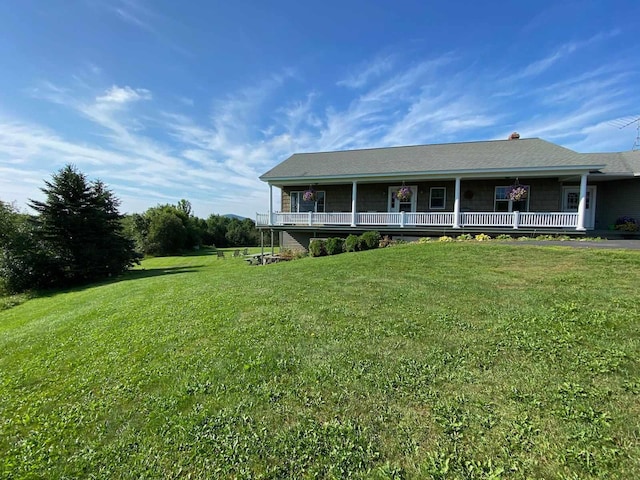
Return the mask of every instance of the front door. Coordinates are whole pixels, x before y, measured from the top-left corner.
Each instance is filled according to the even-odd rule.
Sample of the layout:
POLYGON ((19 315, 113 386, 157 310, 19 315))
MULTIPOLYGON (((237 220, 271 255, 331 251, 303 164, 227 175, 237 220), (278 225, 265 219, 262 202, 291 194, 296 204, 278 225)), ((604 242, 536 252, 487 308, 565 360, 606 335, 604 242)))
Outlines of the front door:
POLYGON ((389 187, 388 194, 388 211, 390 212, 397 213, 402 211, 407 212, 416 212, 417 186, 415 185, 409 186, 412 192, 411 199, 404 201, 399 200, 396 195, 398 191, 402 186, 393 186, 389 187))
MULTIPOLYGON (((586 229, 593 229, 595 224, 596 189, 596 186, 588 186, 587 189, 585 214, 585 218, 584 220, 586 229)), ((577 212, 580 198, 580 187, 563 187, 563 199, 562 212, 577 212)))

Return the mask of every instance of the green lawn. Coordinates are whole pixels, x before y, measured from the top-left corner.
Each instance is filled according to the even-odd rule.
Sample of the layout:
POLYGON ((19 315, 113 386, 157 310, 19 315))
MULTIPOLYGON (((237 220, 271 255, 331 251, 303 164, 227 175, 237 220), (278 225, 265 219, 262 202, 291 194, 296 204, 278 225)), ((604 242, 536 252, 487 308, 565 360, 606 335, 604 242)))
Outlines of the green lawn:
POLYGON ((640 334, 640 252, 481 243, 432 243, 253 267, 238 259, 219 260, 207 250, 198 255, 150 259, 118 281, 33 298, 0 312, 0 478, 546 478, 640 478, 640 334))

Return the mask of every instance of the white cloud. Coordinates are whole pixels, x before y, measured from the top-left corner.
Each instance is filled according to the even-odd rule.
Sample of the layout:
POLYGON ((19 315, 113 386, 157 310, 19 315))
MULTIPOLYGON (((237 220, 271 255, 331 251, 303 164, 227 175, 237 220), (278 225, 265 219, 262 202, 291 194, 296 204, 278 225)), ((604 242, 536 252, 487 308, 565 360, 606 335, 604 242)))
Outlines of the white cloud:
POLYGON ((155 9, 146 6, 144 1, 138 0, 97 0, 97 5, 105 11, 113 15, 125 23, 143 31, 152 36, 161 43, 167 46, 172 50, 186 57, 193 57, 193 53, 182 47, 168 36, 166 32, 171 31, 175 24, 175 19, 169 17, 160 13, 155 9))
POLYGON ((114 8, 113 11, 119 15, 124 21, 132 24, 143 29, 150 31, 154 31, 150 24, 142 20, 135 14, 131 10, 127 10, 123 8, 114 8))
POLYGON ((178 99, 183 105, 191 107, 194 106, 195 103, 193 99, 188 97, 180 96, 182 97, 178 97, 178 99))
POLYGON ((354 89, 362 87, 369 83, 373 79, 379 77, 393 68, 394 60, 394 55, 388 55, 383 57, 379 57, 367 64, 362 64, 355 68, 353 73, 351 73, 344 79, 338 81, 336 85, 354 89))
POLYGON ((572 42, 560 46, 555 52, 543 58, 528 64, 520 73, 516 75, 516 78, 521 78, 539 75, 547 70, 561 59, 568 56, 576 51, 582 45, 572 42))
POLYGON ((578 41, 568 42, 561 45, 552 53, 538 60, 531 62, 519 72, 514 75, 508 77, 508 81, 520 80, 529 77, 535 77, 549 70, 553 65, 569 56, 577 51, 595 43, 597 43, 618 35, 621 31, 617 30, 613 30, 608 32, 601 32, 583 41, 578 41))
POLYGON ((580 131, 580 140, 568 143, 567 147, 581 151, 589 150, 598 151, 607 151, 632 150, 637 134, 636 125, 630 125, 626 128, 619 128, 614 124, 615 120, 609 121, 605 121, 583 127, 580 131))
MULTIPOLYGON (((496 73, 509 67, 508 60, 482 69, 455 52, 403 63, 399 54, 382 57, 337 83, 355 90, 340 89, 339 97, 331 96, 332 83, 326 92, 315 85, 300 89, 300 76, 293 70, 285 70, 215 100, 209 116, 198 117, 195 109, 179 108, 179 114, 146 89, 116 84, 100 91, 90 85, 90 78, 78 89, 42 81, 32 92, 35 97, 86 121, 82 127, 91 131, 81 143, 55 128, 24 121, 0 119, 0 170, 13 177, 22 168, 35 173, 21 184, 27 198, 34 195, 34 187, 66 162, 76 163, 91 178, 100 177, 123 199, 123 211, 141 211, 152 205, 189 198, 197 214, 237 213, 249 216, 266 209, 268 188, 257 177, 295 152, 333 150, 409 144, 503 138, 516 129, 525 137, 539 136, 582 151, 606 150, 634 143, 622 141, 627 132, 609 131, 605 122, 634 113, 625 110, 640 100, 636 91, 638 63, 615 59, 592 67, 576 68, 570 77, 557 77, 549 84, 536 83, 536 77, 584 45, 585 41, 565 44, 520 70, 521 80, 505 78, 498 82, 496 73), (336 100, 347 92, 352 94, 344 102, 336 100), (497 88, 510 94, 495 94, 497 88)), ((18 199, 16 186, 6 179, 0 182, 3 200, 18 199)), ((167 104, 177 106, 176 95, 167 104)))
POLYGON ((156 21, 160 21, 160 16, 144 5, 142 1, 136 0, 113 0, 104 3, 104 8, 111 11, 117 15, 121 20, 134 26, 153 33, 157 33, 155 28, 152 24, 156 21))
POLYGON ((96 98, 96 102, 103 104, 123 104, 143 100, 150 100, 152 96, 150 91, 146 89, 140 88, 135 89, 128 86, 120 87, 114 85, 110 88, 102 95, 96 98))

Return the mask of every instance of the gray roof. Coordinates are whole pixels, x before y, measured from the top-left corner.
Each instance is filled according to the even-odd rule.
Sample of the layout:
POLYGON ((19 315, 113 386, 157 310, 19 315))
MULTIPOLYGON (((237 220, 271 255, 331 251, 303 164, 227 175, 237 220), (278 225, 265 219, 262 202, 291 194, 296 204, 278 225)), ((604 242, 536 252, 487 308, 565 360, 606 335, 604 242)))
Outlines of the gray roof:
POLYGON ((630 151, 626 152, 602 153, 587 153, 582 155, 586 157, 590 157, 606 165, 602 172, 606 174, 617 175, 640 175, 640 151, 630 151))
POLYGON ((261 180, 271 182, 329 178, 362 178, 389 175, 452 174, 458 172, 509 172, 541 170, 559 170, 572 168, 585 170, 602 168, 604 164, 599 157, 585 155, 538 138, 530 139, 504 140, 394 147, 318 153, 299 153, 293 155, 261 176, 261 180))

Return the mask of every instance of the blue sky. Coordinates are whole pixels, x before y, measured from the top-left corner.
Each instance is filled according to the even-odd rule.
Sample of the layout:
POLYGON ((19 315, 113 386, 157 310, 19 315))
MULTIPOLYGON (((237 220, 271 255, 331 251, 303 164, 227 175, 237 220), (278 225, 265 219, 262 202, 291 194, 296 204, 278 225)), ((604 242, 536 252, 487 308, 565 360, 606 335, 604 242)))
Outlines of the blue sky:
POLYGON ((500 139, 517 130, 524 138, 539 137, 582 152, 631 150, 637 135, 635 125, 617 128, 640 117, 640 64, 638 28, 640 1, 461 2, 326 0, 319 2, 290 1, 60 0, 16 0, 0 2, 0 199, 25 209, 28 198, 40 199, 44 179, 69 162, 74 164, 91 179, 102 179, 122 201, 121 212, 142 212, 151 206, 187 198, 200 218, 213 213, 234 213, 252 217, 267 210, 268 187, 256 177, 294 153, 398 145, 500 139))

